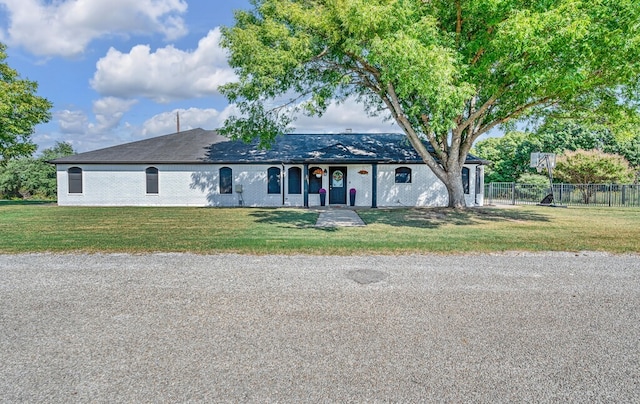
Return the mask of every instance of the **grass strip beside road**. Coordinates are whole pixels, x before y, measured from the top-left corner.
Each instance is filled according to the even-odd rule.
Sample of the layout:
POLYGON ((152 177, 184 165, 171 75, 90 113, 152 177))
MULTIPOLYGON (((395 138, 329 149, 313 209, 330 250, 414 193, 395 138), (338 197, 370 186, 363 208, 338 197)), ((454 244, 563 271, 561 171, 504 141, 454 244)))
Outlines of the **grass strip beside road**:
POLYGON ((357 228, 318 229, 314 226, 319 213, 305 209, 112 207, 60 207, 53 205, 0 204, 0 253, 61 252, 117 253, 188 252, 207 254, 216 253, 345 255, 364 254, 484 253, 510 251, 602 251, 616 253, 640 253, 640 209, 622 208, 552 208, 532 206, 522 206, 505 209, 488 207, 463 211, 444 209, 364 209, 357 211, 368 226, 357 228))

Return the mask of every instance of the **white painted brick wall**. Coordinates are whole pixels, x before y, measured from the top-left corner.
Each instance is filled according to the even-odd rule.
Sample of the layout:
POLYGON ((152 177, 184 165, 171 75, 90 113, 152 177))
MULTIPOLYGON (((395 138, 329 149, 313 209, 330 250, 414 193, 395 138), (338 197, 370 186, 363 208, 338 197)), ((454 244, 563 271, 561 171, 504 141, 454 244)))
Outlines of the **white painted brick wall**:
MULTIPOLYGON (((234 192, 230 194, 219 194, 219 165, 58 165, 58 205, 116 206, 240 206, 240 201, 245 206, 304 206, 304 194, 288 194, 288 165, 263 165, 227 166, 233 169, 234 192), (83 169, 83 194, 68 194, 67 169, 78 166, 83 169), (285 194, 267 194, 267 171, 271 166, 282 169, 282 184, 285 194), (159 169, 159 191, 158 195, 146 194, 146 168, 153 166, 159 169), (240 184, 244 191, 240 194, 235 191, 240 184)), ((426 165, 382 165, 378 166, 378 206, 446 206, 448 201, 446 189, 426 165), (395 168, 406 166, 412 168, 412 184, 395 184, 395 168)), ((347 171, 347 193, 350 188, 356 188, 356 206, 371 206, 373 173, 371 165, 349 165, 347 171), (358 174, 363 169, 368 174, 358 174)), ((473 195, 475 187, 475 166, 470 166, 470 193, 467 197, 467 206, 473 206, 477 196, 473 195)), ((319 194, 309 194, 309 206, 320 206, 319 194)), ((329 190, 329 175, 322 177, 323 188, 329 190)), ((329 171, 330 165, 315 165, 329 171)), ((305 175, 303 165, 295 165, 303 171, 303 180, 305 175)), ((484 195, 478 195, 478 201, 482 204, 484 195)))

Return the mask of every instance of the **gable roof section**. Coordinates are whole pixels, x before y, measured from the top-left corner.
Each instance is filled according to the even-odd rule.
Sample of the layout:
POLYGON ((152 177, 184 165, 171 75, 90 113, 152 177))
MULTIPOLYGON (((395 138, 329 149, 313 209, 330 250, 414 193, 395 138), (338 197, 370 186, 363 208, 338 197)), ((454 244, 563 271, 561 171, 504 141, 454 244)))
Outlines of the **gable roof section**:
MULTIPOLYGON (((320 164, 363 163, 419 163, 423 161, 403 134, 289 134, 278 137, 270 149, 259 149, 256 142, 247 144, 241 141, 232 141, 220 135, 215 131, 207 131, 200 128, 187 131, 65 157, 50 161, 55 164, 204 164, 249 164, 253 163, 276 164, 299 164, 303 163, 320 164)), ((467 158, 467 163, 484 164, 487 163, 470 154, 467 158)))

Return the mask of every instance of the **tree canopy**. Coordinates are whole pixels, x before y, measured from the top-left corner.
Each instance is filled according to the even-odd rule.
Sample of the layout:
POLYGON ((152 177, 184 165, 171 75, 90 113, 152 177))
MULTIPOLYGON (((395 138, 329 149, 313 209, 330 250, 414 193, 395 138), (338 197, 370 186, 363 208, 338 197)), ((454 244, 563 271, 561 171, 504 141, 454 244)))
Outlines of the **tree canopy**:
POLYGON ((0 198, 17 199, 15 198, 28 199, 32 198, 43 199, 55 199, 57 190, 56 167, 48 162, 53 159, 70 155, 75 154, 71 144, 64 142, 57 142, 53 147, 43 150, 41 156, 36 158, 31 156, 14 158, 7 162, 4 167, 0 166, 0 198))
POLYGON ((387 114, 396 122, 433 172, 448 187, 450 207, 465 206, 460 170, 475 139, 497 126, 528 117, 539 119, 551 115, 576 117, 610 123, 636 119, 640 85, 640 8, 635 0, 604 1, 559 0, 252 0, 253 10, 237 12, 235 25, 224 29, 222 43, 229 51, 229 62, 238 75, 238 81, 224 86, 221 91, 240 108, 241 115, 226 120, 222 133, 245 139, 260 138, 264 145, 285 131, 298 112, 320 116, 332 102, 355 96, 371 114, 387 114))
POLYGON ((6 46, 0 43, 0 163, 6 163, 10 158, 22 156, 30 156, 36 149, 30 138, 34 131, 34 127, 39 124, 48 122, 51 116, 49 112, 52 105, 47 99, 37 96, 37 82, 21 79, 17 71, 9 67, 6 61, 6 46))
POLYGON ((633 181, 633 172, 628 163, 622 156, 606 153, 596 150, 577 150, 575 151, 567 151, 557 158, 556 165, 554 172, 556 177, 561 180, 571 183, 580 184, 624 183, 633 181))

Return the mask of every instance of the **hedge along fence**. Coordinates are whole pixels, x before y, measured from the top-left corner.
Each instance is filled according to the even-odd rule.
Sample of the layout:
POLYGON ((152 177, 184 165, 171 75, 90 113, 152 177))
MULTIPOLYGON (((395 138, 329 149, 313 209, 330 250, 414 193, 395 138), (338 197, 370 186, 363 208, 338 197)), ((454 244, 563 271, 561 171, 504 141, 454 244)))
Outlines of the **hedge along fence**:
MULTIPOLYGON (((640 185, 636 184, 571 184, 559 183, 553 184, 554 204, 559 205, 584 205, 618 207, 640 207, 640 185)), ((485 201, 489 204, 499 203, 516 205, 520 204, 529 205, 538 204, 551 192, 548 185, 510 183, 490 183, 485 185, 485 201)))

